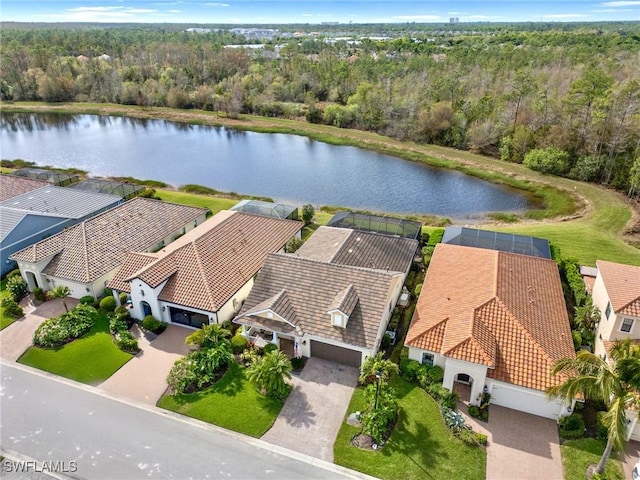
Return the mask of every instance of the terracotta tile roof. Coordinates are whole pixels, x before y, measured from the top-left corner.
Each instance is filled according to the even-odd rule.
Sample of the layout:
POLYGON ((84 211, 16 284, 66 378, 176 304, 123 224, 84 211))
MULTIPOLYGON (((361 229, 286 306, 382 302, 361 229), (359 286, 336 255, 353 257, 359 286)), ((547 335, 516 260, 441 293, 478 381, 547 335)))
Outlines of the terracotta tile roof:
POLYGON ((93 281, 121 265, 129 251, 143 251, 151 247, 205 213, 205 209, 197 208, 137 197, 80 223, 20 251, 11 256, 12 259, 33 263, 55 256, 43 270, 48 275, 85 283, 93 281))
POLYGON ((137 272, 158 259, 158 254, 153 253, 128 252, 124 261, 108 285, 108 287, 121 292, 131 293, 131 287, 129 279, 131 277, 137 272))
POLYGON ((6 175, 2 174, 0 177, 0 202, 7 200, 31 191, 48 185, 48 183, 42 181, 11 175, 6 175))
POLYGON ((439 244, 435 249, 405 344, 471 362, 488 365, 488 377, 533 389, 544 390, 557 381, 550 377, 550 371, 555 361, 561 358, 574 356, 573 343, 557 267, 554 261, 529 256, 462 246, 439 244))
POLYGON ((418 244, 416 240, 400 237, 336 227, 321 226, 314 233, 300 248, 295 255, 321 261, 345 265, 350 265, 368 268, 401 272, 407 271, 414 257, 418 244))
MULTIPOLYGON (((250 314, 257 311, 257 306, 264 306, 266 300, 271 301, 273 297, 284 289, 295 314, 294 318, 298 327, 307 334, 361 347, 371 348, 375 346, 378 332, 383 316, 389 309, 388 297, 393 284, 401 275, 397 273, 329 263, 300 257, 293 254, 273 254, 268 256, 240 313, 234 323, 255 325, 253 321, 263 321, 250 314), (328 309, 338 295, 347 290, 351 286, 357 295, 358 300, 352 311, 346 328, 332 326, 328 309)), ((285 332, 276 329, 278 324, 272 324, 276 331, 285 332)))
MULTIPOLYGON (((247 282, 258 272, 267 254, 278 251, 304 226, 301 222, 238 212, 223 211, 216 215, 157 253, 160 258, 130 275, 127 279, 139 278, 152 287, 156 287, 167 281, 157 297, 161 300, 206 311, 216 312, 247 282)), ((132 268, 125 264, 124 268, 131 272, 132 268)))
POLYGON ((640 317, 640 267, 598 260, 596 263, 599 273, 602 277, 613 309, 617 314, 640 317))

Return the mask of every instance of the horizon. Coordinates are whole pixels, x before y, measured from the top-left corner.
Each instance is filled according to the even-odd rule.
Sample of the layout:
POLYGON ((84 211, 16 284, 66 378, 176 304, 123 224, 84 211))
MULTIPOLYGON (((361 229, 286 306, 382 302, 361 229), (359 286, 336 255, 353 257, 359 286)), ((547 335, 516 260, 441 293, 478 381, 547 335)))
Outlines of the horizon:
POLYGON ((570 0, 563 2, 552 0, 452 0, 448 1, 436 0, 369 1, 361 0, 338 1, 332 0, 261 0, 69 0, 57 1, 35 0, 3 0, 0 4, 0 17, 3 22, 42 23, 145 23, 233 25, 259 25, 310 24, 337 23, 342 25, 357 24, 434 24, 449 23, 451 19, 458 19, 458 23, 546 23, 632 21, 640 21, 640 0, 570 0))

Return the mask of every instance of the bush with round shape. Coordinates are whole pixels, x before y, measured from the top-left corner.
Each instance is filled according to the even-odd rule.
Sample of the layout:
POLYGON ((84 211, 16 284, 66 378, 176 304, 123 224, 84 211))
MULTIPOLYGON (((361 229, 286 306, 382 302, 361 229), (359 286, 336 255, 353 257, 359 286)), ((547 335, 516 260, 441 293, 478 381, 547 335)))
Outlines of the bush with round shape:
POLYGON ((38 287, 35 287, 32 292, 34 296, 35 299, 41 302, 47 301, 46 300, 46 296, 45 292, 42 288, 38 287))
POLYGON ((245 336, 241 335, 234 335, 231 339, 232 350, 234 354, 239 354, 243 352, 247 348, 248 344, 248 340, 245 336))
POLYGON ((81 297, 79 301, 81 304, 88 305, 94 305, 95 303, 95 298, 91 295, 86 295, 82 297, 81 297))
POLYGON ((14 277, 19 276, 21 276, 20 269, 13 269, 15 270, 11 270, 8 274, 7 272, 6 278, 7 280, 14 277))
POLYGON ((122 305, 124 305, 127 303, 128 299, 128 295, 126 292, 122 292, 118 295, 121 306, 122 305))
POLYGON ((142 327, 146 330, 150 331, 155 334, 160 334, 165 331, 167 327, 166 323, 162 322, 151 315, 144 316, 142 323, 142 327))
POLYGON ((274 351, 278 350, 278 346, 272 343, 268 343, 268 344, 264 346, 263 350, 263 354, 266 355, 274 351))
POLYGON ((7 280, 6 285, 7 290, 9 291, 14 301, 18 302, 27 295, 28 291, 27 284, 21 276, 13 276, 7 280))
POLYGON ((118 348, 123 351, 130 354, 134 355, 139 352, 139 348, 138 343, 135 337, 128 331, 124 330, 125 331, 118 331, 114 336, 114 340, 118 348))
POLYGON ((115 310, 116 304, 115 298, 112 296, 108 297, 106 297, 102 299, 101 299, 99 304, 100 308, 101 309, 107 312, 112 312, 115 310))
POLYGON ((4 314, 9 317, 16 319, 22 317, 24 314, 22 307, 16 302, 11 298, 6 298, 2 300, 1 305, 4 310, 4 314))

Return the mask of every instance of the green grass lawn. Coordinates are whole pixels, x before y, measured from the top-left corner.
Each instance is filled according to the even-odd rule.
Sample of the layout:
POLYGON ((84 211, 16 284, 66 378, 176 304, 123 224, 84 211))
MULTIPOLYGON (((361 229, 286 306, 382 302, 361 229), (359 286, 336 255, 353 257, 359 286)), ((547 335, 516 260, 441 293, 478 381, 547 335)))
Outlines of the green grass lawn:
MULTIPOLYGON (((0 330, 4 329, 11 324, 16 320, 12 317, 6 315, 3 308, 0 305, 0 330)), ((10 298, 11 296, 9 292, 6 288, 6 279, 0 280, 0 302, 6 298, 10 298)))
POLYGON ((18 361, 23 364, 27 365, 84 383, 95 385, 107 379, 133 357, 118 349, 112 341, 109 331, 109 322, 105 315, 99 314, 93 328, 83 337, 61 347, 53 349, 47 349, 32 347, 23 354, 18 361))
POLYGON ((164 201, 176 203, 203 208, 207 208, 214 214, 222 210, 229 209, 240 201, 236 199, 222 198, 206 195, 202 195, 194 194, 171 190, 160 189, 156 189, 156 194, 164 201))
MULTIPOLYGON (((430 479, 478 479, 485 478, 486 466, 486 452, 482 448, 468 446, 453 436, 444 424, 437 403, 420 388, 397 377, 392 383, 398 397, 400 409, 399 419, 389 440, 382 450, 374 451, 367 451, 351 446, 350 439, 360 431, 360 427, 354 427, 343 422, 334 446, 334 463, 383 479, 400 479, 404 480, 417 478, 430 479)), ((352 397, 347 414, 363 410, 365 406, 364 389, 357 388, 352 397)))
POLYGON ((158 406, 166 409, 241 433, 258 438, 265 434, 274 423, 284 403, 261 395, 251 383, 245 378, 245 368, 234 362, 220 380, 210 387, 202 391, 191 394, 175 395, 165 395, 158 401, 158 406))
MULTIPOLYGON (((598 464, 605 447, 605 443, 593 438, 582 438, 584 439, 568 440, 561 446, 564 480, 584 480, 586 470, 589 464, 598 464)), ((607 463, 605 471, 606 479, 611 480, 625 480, 621 462, 612 456, 607 463)))

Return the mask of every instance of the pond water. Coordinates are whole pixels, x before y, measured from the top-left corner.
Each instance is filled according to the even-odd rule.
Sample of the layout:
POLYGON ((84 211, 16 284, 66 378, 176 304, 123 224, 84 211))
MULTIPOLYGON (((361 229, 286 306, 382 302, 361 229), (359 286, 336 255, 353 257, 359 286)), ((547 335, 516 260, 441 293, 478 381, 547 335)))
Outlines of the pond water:
POLYGON ((276 200, 297 204, 330 205, 394 213, 434 214, 458 218, 471 218, 484 212, 503 211, 519 211, 535 207, 527 197, 516 190, 503 187, 453 171, 440 169, 353 147, 331 145, 295 135, 246 132, 227 128, 183 124, 159 120, 146 120, 108 116, 41 114, 4 114, 0 115, 1 158, 6 159, 23 159, 42 165, 79 168, 94 176, 125 176, 162 181, 171 185, 199 184, 222 191, 270 197, 276 200))

